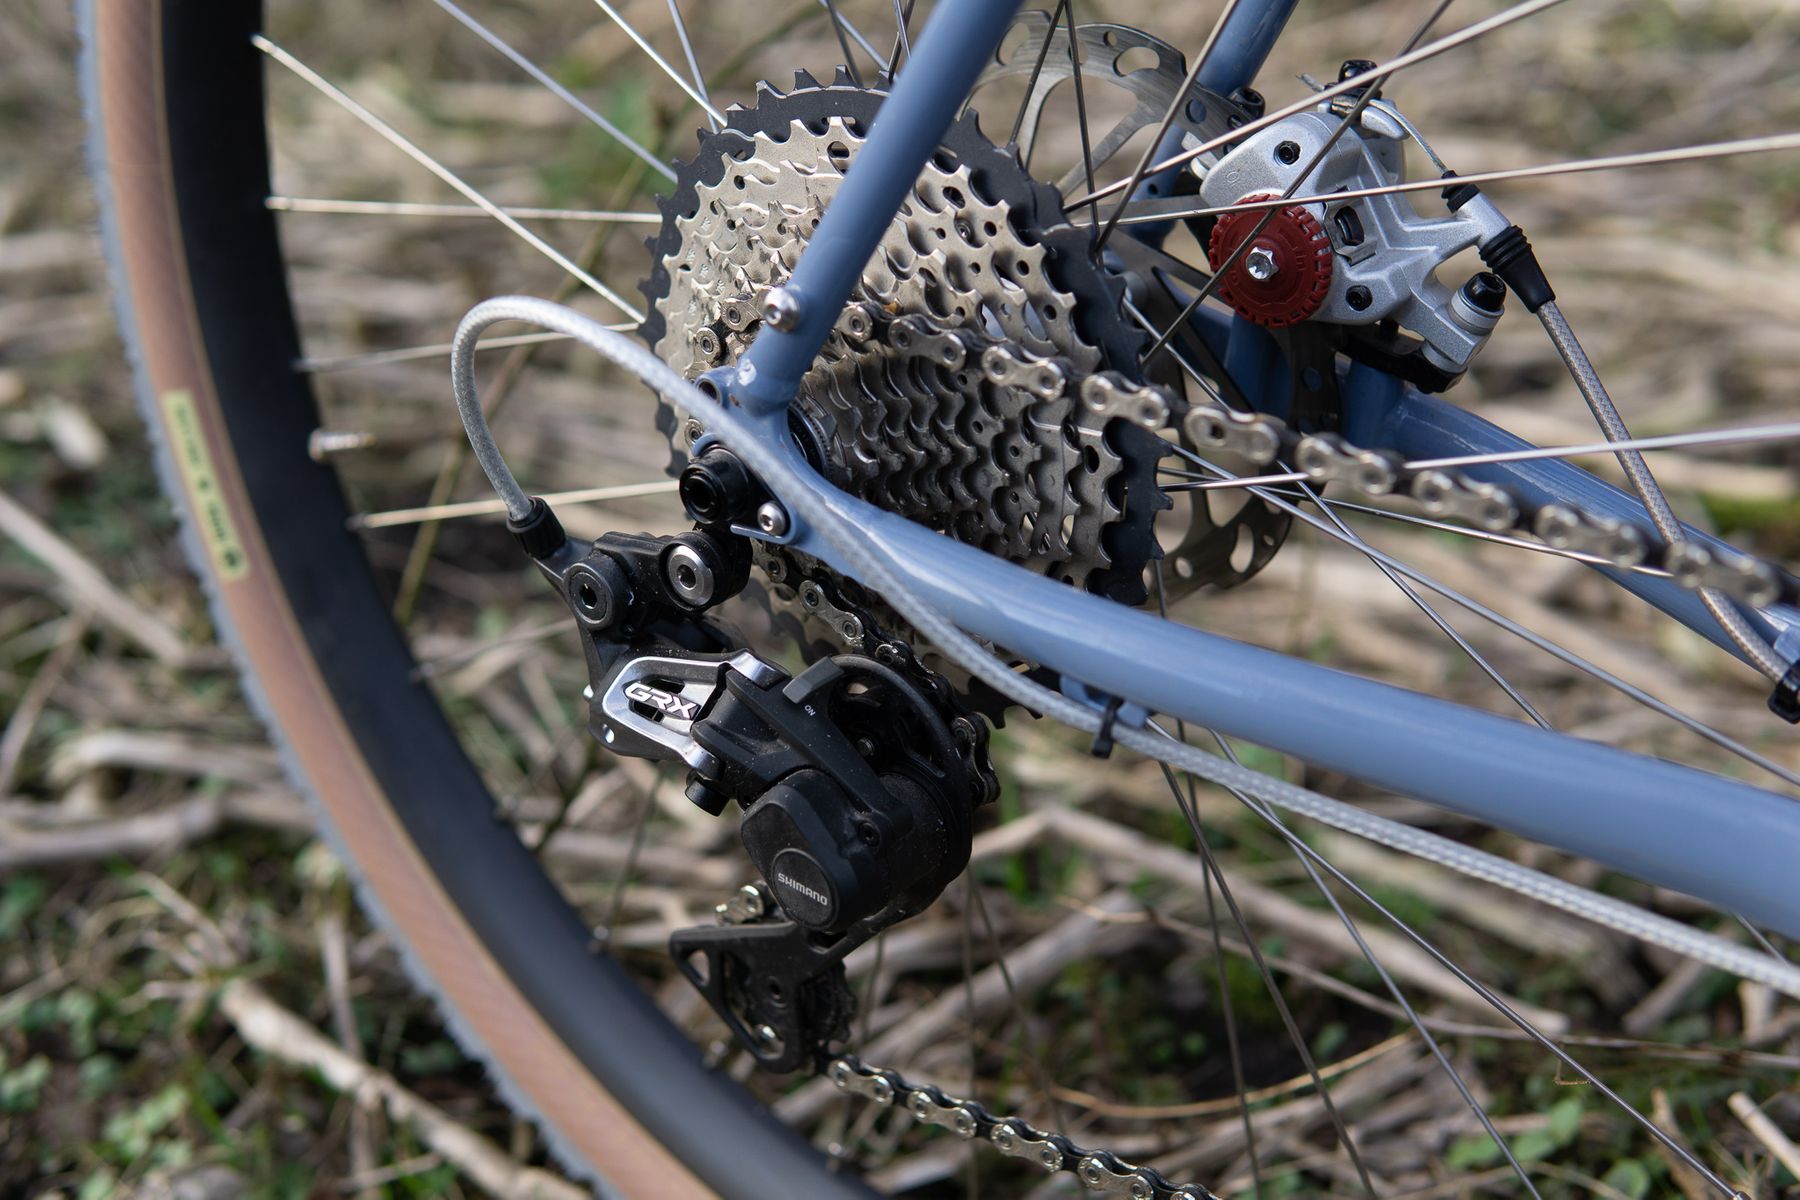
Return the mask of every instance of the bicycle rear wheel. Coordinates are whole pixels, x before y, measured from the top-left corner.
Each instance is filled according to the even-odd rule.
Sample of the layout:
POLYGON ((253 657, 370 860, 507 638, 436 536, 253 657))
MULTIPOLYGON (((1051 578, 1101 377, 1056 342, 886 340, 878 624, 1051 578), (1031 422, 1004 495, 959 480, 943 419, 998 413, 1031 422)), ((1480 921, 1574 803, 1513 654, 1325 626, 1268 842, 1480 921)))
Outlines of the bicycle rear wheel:
POLYGON ((529 848, 496 821, 496 790, 475 765, 389 614, 389 598, 369 569, 371 544, 353 533, 338 474, 307 452, 322 410, 302 358, 285 263, 272 214, 261 56, 250 44, 258 17, 240 11, 224 16, 195 0, 84 0, 86 77, 122 320, 139 366, 145 414, 161 439, 164 481, 189 509, 188 549, 211 591, 220 627, 241 653, 252 688, 340 849, 359 872, 364 898, 405 949, 417 976, 439 999, 467 1048, 489 1065, 511 1103, 540 1119, 564 1161, 583 1166, 618 1194, 863 1195, 858 1185, 828 1171, 824 1157, 711 1068, 613 958, 597 953, 594 927, 578 915, 529 848))

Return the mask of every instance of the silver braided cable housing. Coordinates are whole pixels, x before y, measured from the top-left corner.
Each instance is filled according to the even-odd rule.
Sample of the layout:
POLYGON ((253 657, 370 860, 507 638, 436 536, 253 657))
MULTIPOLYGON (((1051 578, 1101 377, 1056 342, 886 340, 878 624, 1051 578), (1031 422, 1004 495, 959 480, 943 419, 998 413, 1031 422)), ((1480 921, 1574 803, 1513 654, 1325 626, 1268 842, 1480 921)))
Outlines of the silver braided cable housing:
MULTIPOLYGON (((796 514, 839 552, 856 576, 881 595, 948 658, 1013 701, 1084 732, 1099 731, 1103 714, 1012 670, 915 593, 877 547, 833 507, 800 470, 762 443, 737 410, 703 393, 638 341, 563 305, 532 297, 502 296, 478 304, 461 322, 452 343, 452 379, 458 409, 479 462, 513 518, 525 516, 532 503, 505 463, 483 413, 474 377, 474 351, 483 332, 506 321, 531 324, 572 338, 633 375, 668 402, 699 418, 796 514)), ((1120 725, 1111 730, 1114 740, 1150 758, 1273 805, 1527 897, 1635 938, 1800 999, 1800 967, 1592 890, 1271 777, 1144 728, 1120 725)))

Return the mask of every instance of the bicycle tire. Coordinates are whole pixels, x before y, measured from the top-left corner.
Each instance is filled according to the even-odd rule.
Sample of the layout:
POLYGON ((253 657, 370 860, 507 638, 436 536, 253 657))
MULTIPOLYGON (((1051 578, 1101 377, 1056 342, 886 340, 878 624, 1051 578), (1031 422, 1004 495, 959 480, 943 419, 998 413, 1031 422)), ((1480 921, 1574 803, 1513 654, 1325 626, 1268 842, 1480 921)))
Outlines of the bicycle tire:
POLYGON ((318 415, 306 377, 290 368, 300 353, 274 219, 261 200, 269 191, 261 57, 249 41, 260 26, 261 5, 218 6, 202 0, 81 0, 81 80, 90 129, 89 153, 119 318, 164 487, 185 515, 183 540, 222 639, 234 650, 249 693, 329 839, 352 870, 365 909, 393 936, 414 979, 435 999, 463 1049, 483 1064, 513 1109, 535 1118, 558 1159, 612 1196, 867 1196, 858 1183, 827 1171, 822 1156, 730 1082, 706 1069, 699 1054, 613 961, 594 952, 590 933, 520 841, 497 830, 493 800, 426 688, 353 534, 335 475, 304 450, 318 415))

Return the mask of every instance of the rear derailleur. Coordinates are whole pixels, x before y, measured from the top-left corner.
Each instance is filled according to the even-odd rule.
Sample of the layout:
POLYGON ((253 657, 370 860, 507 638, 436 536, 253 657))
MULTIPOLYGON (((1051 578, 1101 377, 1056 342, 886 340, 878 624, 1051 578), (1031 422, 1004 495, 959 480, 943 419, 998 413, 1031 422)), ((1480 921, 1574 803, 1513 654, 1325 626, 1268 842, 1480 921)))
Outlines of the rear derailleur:
POLYGON ((794 677, 742 649, 706 614, 746 586, 751 564, 751 544, 720 519, 670 537, 609 533, 585 545, 568 538, 543 500, 534 500, 530 516, 508 525, 578 621, 588 671, 589 731, 614 753, 686 766, 688 800, 716 816, 734 801, 743 812, 739 837, 762 878, 720 907, 721 925, 678 929, 669 944, 677 965, 764 1069, 781 1072, 824 1065, 832 1041, 845 1038, 855 1005, 844 975, 843 958, 879 931, 925 909, 968 864, 973 810, 998 792, 987 754, 987 727, 899 643, 884 640, 882 660, 852 654, 824 659, 794 677))

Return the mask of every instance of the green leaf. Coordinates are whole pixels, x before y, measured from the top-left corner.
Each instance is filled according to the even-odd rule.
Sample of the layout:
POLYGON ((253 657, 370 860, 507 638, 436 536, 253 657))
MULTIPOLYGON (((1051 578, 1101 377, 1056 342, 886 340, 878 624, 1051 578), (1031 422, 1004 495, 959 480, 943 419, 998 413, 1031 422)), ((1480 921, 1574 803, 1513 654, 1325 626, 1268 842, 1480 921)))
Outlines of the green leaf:
POLYGON ((420 1046, 402 1047, 399 1053, 400 1064, 407 1073, 419 1076, 447 1073, 459 1067, 464 1060, 454 1043, 440 1038, 420 1046))
POLYGON ((1547 1114, 1549 1123, 1548 1134, 1557 1148, 1565 1147, 1575 1140, 1584 1110, 1584 1104, 1580 1096, 1570 1096, 1552 1105, 1547 1114))
POLYGON ((40 908, 47 894, 47 885, 42 877, 34 874, 26 874, 13 877, 0 884, 0 938, 8 938, 18 934, 27 920, 40 908))
POLYGON ((74 1054, 80 1058, 86 1058, 95 1052, 95 1025, 99 1015, 100 1003, 93 993, 77 988, 68 988, 61 993, 57 1002, 58 1016, 67 1029, 74 1054))
POLYGON ((1450 1147, 1445 1156, 1446 1166, 1454 1171, 1462 1172, 1491 1166, 1500 1161, 1502 1154, 1500 1146, 1490 1137, 1484 1134, 1459 1138, 1450 1147))
POLYGON ((1648 1195, 1652 1184, 1650 1172, 1642 1163, 1634 1159, 1625 1159, 1615 1164, 1602 1180, 1606 1185, 1637 1200, 1641 1200, 1648 1195))
POLYGON ((107 1054, 98 1054, 83 1060, 79 1065, 78 1074, 81 1095, 87 1099, 94 1099, 111 1091, 117 1083, 120 1075, 120 1066, 115 1058, 107 1054))
POLYGON ((41 1091, 51 1072, 51 1065, 48 1058, 40 1054, 34 1056, 19 1067, 0 1075, 0 1112, 21 1113, 33 1111, 37 1107, 41 1091))
POLYGON ((125 1162, 133 1162, 148 1153, 155 1136, 185 1113, 189 1105, 189 1097, 183 1084, 171 1084, 136 1107, 115 1114, 107 1120, 103 1132, 106 1141, 125 1162))
POLYGON ((1513 1141, 1512 1146, 1515 1157, 1522 1163, 1535 1162, 1548 1157, 1559 1148, 1559 1144, 1549 1129, 1533 1129, 1525 1132, 1513 1141))

